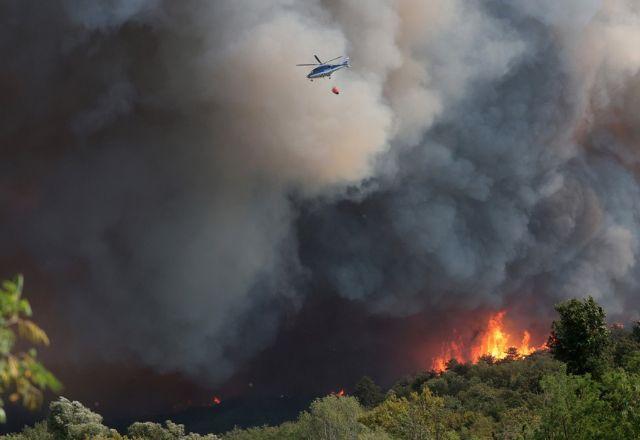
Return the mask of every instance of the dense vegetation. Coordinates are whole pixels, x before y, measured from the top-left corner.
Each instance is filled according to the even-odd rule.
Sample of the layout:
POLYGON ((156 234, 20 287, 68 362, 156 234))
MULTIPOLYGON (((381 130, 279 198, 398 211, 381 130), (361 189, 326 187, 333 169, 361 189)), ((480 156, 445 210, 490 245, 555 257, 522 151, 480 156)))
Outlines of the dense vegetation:
POLYGON ((52 403, 48 420, 20 433, 3 437, 8 440, 112 439, 209 440, 315 439, 515 439, 640 439, 640 326, 636 325, 629 332, 620 326, 607 327, 604 312, 593 299, 571 300, 556 306, 560 318, 553 323, 547 350, 524 357, 511 348, 506 359, 497 360, 485 355, 477 364, 465 364, 450 360, 444 373, 425 372, 402 379, 385 392, 366 376, 354 387, 353 396, 331 395, 314 401, 296 420, 278 426, 241 429, 218 435, 186 434, 182 426, 168 422, 163 426, 153 423, 135 423, 123 435, 102 425, 102 418, 81 405, 62 398, 52 403))

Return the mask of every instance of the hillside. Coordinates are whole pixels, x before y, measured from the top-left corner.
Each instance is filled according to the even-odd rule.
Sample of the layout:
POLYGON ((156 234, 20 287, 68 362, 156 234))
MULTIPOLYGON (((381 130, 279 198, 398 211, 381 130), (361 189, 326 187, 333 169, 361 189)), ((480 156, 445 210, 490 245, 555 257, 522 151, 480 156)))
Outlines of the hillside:
MULTIPOLYGON (((102 425, 102 417, 81 405, 62 398, 52 403, 47 420, 18 434, 3 436, 6 440, 84 439, 119 440, 129 439, 204 440, 319 439, 451 439, 623 439, 640 438, 640 325, 636 324, 630 332, 619 325, 606 326, 602 310, 592 299, 567 301, 555 307, 561 317, 553 323, 547 350, 539 350, 525 357, 512 347, 502 360, 486 354, 475 363, 465 363, 450 359, 443 372, 427 371, 403 378, 384 393, 370 378, 364 377, 349 394, 339 393, 316 399, 294 420, 275 426, 264 426, 212 434, 186 434, 184 426, 168 421, 163 425, 151 422, 131 424, 124 434, 102 425)), ((265 414, 274 413, 265 407, 265 414)))

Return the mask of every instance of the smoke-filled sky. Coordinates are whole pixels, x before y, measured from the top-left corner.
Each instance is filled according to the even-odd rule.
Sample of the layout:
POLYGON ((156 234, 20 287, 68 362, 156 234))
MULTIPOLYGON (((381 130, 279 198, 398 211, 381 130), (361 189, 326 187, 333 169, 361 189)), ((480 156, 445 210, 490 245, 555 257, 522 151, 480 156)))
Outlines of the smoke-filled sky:
MULTIPOLYGON (((352 307, 358 324, 339 323, 363 355, 391 345, 383 332, 367 333, 362 322, 427 320, 431 329, 447 327, 452 314, 509 307, 513 313, 547 325, 552 305, 563 298, 593 295, 615 320, 639 319, 640 143, 640 5, 636 0, 198 0, 11 0, 0 3, 0 256, 2 276, 24 271, 61 366, 126 361, 159 373, 177 373, 218 387, 267 351, 295 353, 295 339, 282 337, 283 325, 292 321, 319 340, 335 331, 309 317, 325 295, 352 307), (311 84, 299 63, 313 62, 313 53, 325 58, 349 55, 353 67, 311 84), (334 84, 342 89, 338 97, 329 92, 334 84)), ((353 371, 380 368, 351 365, 353 371)), ((317 317, 331 314, 319 306, 317 317)))

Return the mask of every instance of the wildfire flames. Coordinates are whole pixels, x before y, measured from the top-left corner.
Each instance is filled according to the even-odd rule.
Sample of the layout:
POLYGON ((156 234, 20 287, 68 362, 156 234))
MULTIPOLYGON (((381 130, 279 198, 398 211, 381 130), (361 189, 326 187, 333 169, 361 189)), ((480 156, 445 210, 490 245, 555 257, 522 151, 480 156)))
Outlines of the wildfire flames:
POLYGON ((459 362, 476 362, 484 355, 490 355, 496 359, 502 359, 506 358, 508 349, 512 347, 516 348, 519 356, 525 356, 530 354, 537 350, 544 348, 544 345, 536 347, 531 345, 531 335, 527 330, 523 331, 521 339, 515 338, 505 330, 504 322, 503 321, 507 311, 502 310, 489 317, 486 327, 475 337, 470 347, 466 346, 458 335, 453 341, 444 344, 439 355, 432 361, 432 369, 440 372, 445 370, 446 364, 450 359, 455 359, 459 362))
POLYGON ((221 400, 218 396, 214 396, 212 399, 212 403, 215 405, 217 405, 221 404, 221 400))

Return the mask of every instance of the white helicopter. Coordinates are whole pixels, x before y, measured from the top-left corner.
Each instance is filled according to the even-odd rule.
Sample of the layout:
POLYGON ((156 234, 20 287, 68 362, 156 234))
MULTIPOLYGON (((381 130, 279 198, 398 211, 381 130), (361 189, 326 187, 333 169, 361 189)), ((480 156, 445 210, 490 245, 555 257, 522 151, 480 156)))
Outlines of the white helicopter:
POLYGON ((322 62, 317 55, 313 55, 318 62, 319 63, 309 64, 297 64, 297 66, 317 66, 306 76, 312 81, 317 78, 328 77, 330 78, 333 73, 343 68, 347 68, 351 67, 349 58, 344 56, 337 57, 326 62, 322 62), (336 64, 328 64, 331 62, 342 58, 344 58, 343 62, 336 64))

